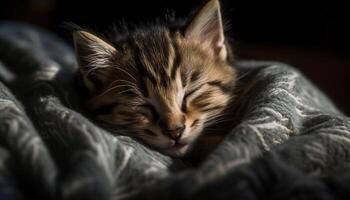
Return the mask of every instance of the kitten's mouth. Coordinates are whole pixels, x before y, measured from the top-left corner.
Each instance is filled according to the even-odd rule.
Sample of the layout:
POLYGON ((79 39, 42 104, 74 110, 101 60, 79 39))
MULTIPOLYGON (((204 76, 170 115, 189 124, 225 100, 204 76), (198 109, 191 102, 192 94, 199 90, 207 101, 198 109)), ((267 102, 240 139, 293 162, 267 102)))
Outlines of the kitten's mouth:
POLYGON ((174 157, 181 157, 185 155, 189 145, 189 143, 177 143, 173 142, 175 143, 163 149, 162 150, 163 153, 174 157))
POLYGON ((167 148, 167 150, 178 150, 188 145, 187 143, 176 143, 170 147, 167 148))
POLYGON ((184 147, 189 145, 189 142, 187 141, 180 140, 178 141, 174 140, 170 140, 167 146, 166 146, 160 149, 165 150, 173 150, 180 149, 184 147))

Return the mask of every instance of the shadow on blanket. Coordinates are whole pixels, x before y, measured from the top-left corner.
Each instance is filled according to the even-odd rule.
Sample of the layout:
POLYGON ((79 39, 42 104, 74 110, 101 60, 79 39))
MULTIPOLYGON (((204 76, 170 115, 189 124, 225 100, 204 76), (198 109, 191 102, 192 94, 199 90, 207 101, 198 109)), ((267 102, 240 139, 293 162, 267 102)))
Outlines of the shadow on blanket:
POLYGON ((0 199, 191 199, 348 199, 350 191, 350 169, 348 164, 350 156, 350 120, 336 109, 327 97, 294 68, 278 62, 244 61, 238 63, 238 68, 243 77, 239 83, 240 92, 236 100, 235 116, 238 122, 217 149, 202 163, 197 167, 192 167, 181 161, 160 154, 127 137, 111 135, 80 114, 77 99, 79 92, 72 85, 74 74, 77 68, 72 50, 58 38, 42 30, 23 24, 8 22, 0 24, 0 83, 0 119, 0 199))

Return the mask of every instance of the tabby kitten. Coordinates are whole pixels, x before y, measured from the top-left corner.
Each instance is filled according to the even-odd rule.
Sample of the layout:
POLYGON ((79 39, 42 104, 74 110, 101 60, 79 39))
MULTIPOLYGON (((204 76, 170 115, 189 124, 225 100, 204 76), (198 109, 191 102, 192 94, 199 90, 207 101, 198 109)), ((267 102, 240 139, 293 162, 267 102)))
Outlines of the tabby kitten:
POLYGON ((221 114, 232 98, 232 90, 235 83, 236 73, 232 65, 232 57, 230 48, 225 39, 219 4, 218 0, 209 0, 197 13, 184 29, 173 30, 165 25, 156 25, 119 36, 113 40, 108 40, 84 30, 76 30, 73 35, 76 53, 80 68, 81 77, 89 93, 86 102, 88 110, 92 113, 96 120, 106 128, 118 134, 127 135, 138 139, 165 154, 176 157, 180 157, 187 154, 207 124, 221 114))

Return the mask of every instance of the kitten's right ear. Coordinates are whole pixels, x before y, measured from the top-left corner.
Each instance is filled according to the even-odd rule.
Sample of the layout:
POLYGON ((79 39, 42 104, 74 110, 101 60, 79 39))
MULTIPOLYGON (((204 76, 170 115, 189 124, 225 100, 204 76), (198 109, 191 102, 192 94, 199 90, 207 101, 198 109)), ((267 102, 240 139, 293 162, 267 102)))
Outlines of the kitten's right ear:
POLYGON ((224 31, 219 0, 209 0, 197 13, 186 28, 185 33, 185 37, 192 40, 196 40, 202 43, 206 43, 210 44, 210 46, 214 51, 217 56, 223 60, 227 60, 227 49, 225 43, 224 31))
POLYGON ((78 63, 80 67, 80 71, 83 77, 83 80, 87 88, 91 91, 95 91, 99 87, 103 85, 107 80, 108 75, 111 71, 112 59, 117 52, 115 48, 103 40, 96 36, 91 33, 84 31, 75 31, 73 34, 74 45, 78 63))

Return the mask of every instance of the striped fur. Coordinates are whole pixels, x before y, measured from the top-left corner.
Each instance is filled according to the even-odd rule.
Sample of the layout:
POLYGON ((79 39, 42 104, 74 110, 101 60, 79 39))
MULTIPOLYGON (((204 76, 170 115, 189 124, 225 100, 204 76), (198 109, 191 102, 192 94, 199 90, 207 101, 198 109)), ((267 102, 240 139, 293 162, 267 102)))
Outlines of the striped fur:
POLYGON ((236 76, 235 70, 229 61, 229 47, 224 39, 219 4, 218 0, 211 0, 200 10, 184 31, 176 30, 171 30, 164 25, 152 27, 132 33, 117 41, 110 42, 89 32, 80 30, 74 33, 74 39, 77 56, 80 66, 80 73, 84 82, 90 93, 85 105, 101 124, 115 133, 129 135, 139 139, 166 154, 173 156, 182 156, 186 154, 195 140, 199 136, 206 124, 220 115, 231 99, 236 76), (169 136, 166 130, 170 130, 178 124, 185 125, 184 129, 179 138, 175 139, 169 136))

